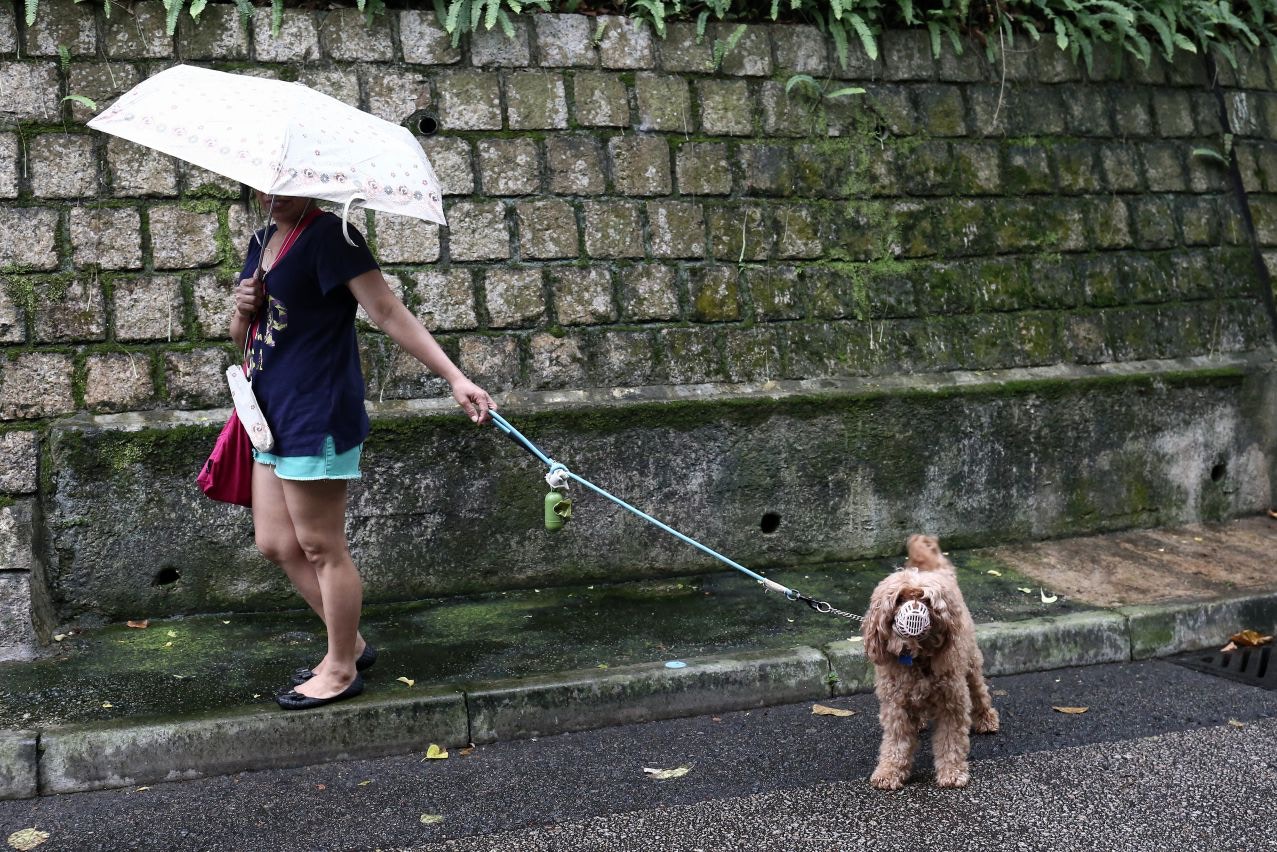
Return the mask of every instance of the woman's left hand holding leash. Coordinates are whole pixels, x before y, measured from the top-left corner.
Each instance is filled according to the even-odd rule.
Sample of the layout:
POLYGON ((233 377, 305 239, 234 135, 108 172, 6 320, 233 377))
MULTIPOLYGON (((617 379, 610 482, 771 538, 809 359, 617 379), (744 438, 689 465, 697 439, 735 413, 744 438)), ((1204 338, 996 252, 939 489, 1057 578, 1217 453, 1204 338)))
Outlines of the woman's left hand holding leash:
POLYGON ((495 410, 497 406, 486 391, 469 380, 463 378, 452 384, 452 393, 454 398, 473 422, 479 425, 487 423, 489 419, 489 411, 495 410))

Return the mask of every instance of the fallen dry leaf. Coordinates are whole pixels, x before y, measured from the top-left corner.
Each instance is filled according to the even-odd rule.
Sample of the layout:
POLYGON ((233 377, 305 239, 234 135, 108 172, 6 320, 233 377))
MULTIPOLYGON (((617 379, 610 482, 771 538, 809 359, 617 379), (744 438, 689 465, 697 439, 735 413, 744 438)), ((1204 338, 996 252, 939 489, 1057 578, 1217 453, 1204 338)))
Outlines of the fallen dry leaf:
POLYGON ((179 635, 174 631, 170 630, 165 634, 170 638, 175 638, 179 635))
POLYGON ((26 828, 12 833, 7 840, 9 846, 22 852, 29 852, 47 841, 50 837, 49 833, 32 828, 26 828))
POLYGON ((459 750, 459 756, 467 757, 474 753, 477 748, 473 745, 468 746, 459 750))
POLYGON ((991 690, 991 695, 998 697, 1003 697, 1008 695, 1007 690, 1000 689, 991 690))
POLYGON ((1048 595, 1041 589, 1039 589, 1040 599, 1043 604, 1049 604, 1057 601, 1058 597, 1054 594, 1048 595))
POLYGON ((1235 719, 1229 719, 1228 724, 1233 727, 1240 729, 1245 727, 1244 723, 1241 722, 1235 719))
POLYGON ((372 783, 372 780, 363 780, 365 781, 358 782, 357 786, 366 786, 372 783))
POLYGON ((998 577, 1002 576, 1002 572, 992 569, 986 570, 986 574, 998 577))
POLYGON ((144 620, 130 620, 125 623, 128 628, 141 629, 146 629, 149 625, 149 618, 144 620))
POLYGON ((52 637, 55 642, 62 642, 67 638, 68 634, 56 634, 52 637))
POLYGON ((644 767, 642 771, 655 780, 666 780, 681 777, 690 771, 690 767, 686 766, 682 766, 672 769, 660 769, 644 767))
POLYGON ((317 790, 322 791, 326 790, 326 785, 321 783, 320 784, 316 784, 316 788, 317 790))
POLYGON ((1089 707, 1067 706, 1053 706, 1052 709, 1063 714, 1078 715, 1088 712, 1089 707))
POLYGON ((1236 650, 1238 646, 1234 642, 1230 641, 1230 642, 1221 648, 1220 651, 1224 653, 1232 652, 1236 650))
POLYGON ((140 792, 145 791, 151 789, 149 786, 141 786, 136 788, 135 792, 140 792))
POLYGON ((429 746, 425 756, 428 759, 446 759, 450 756, 447 750, 436 744, 431 743, 429 746))
POLYGON ((420 818, 420 822, 425 825, 431 825, 440 823, 444 821, 444 817, 441 815, 427 814, 422 814, 420 818))
POLYGON ((1017 590, 1025 594, 1031 594, 1033 588, 1023 587, 1018 587, 1017 590))
POLYGON ((840 717, 847 717, 855 715, 854 711, 848 709, 836 708, 818 704, 813 704, 812 709, 812 715, 824 715, 840 717))
POLYGON ((1268 513, 1269 517, 1273 518, 1277 518, 1277 512, 1269 508, 1268 513))
POLYGON ((415 680, 402 676, 396 679, 397 681, 405 684, 406 686, 411 687, 415 685, 415 680))
POLYGON ((102 702, 101 707, 105 709, 109 709, 113 707, 114 706, 112 703, 108 702, 102 702))
POLYGON ((1240 646, 1259 646, 1271 643, 1274 636, 1262 634, 1252 629, 1246 629, 1230 637, 1230 641, 1240 646))

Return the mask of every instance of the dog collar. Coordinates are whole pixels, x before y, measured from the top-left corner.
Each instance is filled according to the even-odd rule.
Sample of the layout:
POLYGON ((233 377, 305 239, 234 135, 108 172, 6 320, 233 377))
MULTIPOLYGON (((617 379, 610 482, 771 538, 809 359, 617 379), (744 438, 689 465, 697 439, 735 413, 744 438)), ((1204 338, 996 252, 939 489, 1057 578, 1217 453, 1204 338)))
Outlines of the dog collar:
POLYGON ((910 653, 906 651, 899 656, 899 662, 903 665, 908 666, 912 666, 914 658, 910 653))

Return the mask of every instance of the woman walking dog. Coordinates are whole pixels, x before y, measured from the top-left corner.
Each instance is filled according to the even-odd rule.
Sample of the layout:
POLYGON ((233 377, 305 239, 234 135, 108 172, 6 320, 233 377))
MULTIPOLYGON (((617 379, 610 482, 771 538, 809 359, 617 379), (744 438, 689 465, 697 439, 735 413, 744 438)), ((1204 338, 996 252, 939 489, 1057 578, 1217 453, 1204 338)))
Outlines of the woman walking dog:
POLYGON ((292 688, 275 698, 283 709, 308 709, 355 696, 363 692, 362 672, 376 661, 376 652, 358 632, 363 587, 344 535, 348 480, 359 478, 360 452, 369 430, 355 328, 356 309, 361 305, 375 324, 413 357, 450 384, 454 398, 474 423, 485 424, 495 406, 488 393, 465 377, 431 335, 392 292, 360 233, 350 227, 352 245, 346 241, 342 218, 319 210, 312 199, 257 194, 257 200, 274 222, 253 238, 234 294, 235 306, 230 325, 231 338, 244 348, 247 336, 250 376, 257 401, 276 439, 271 453, 253 452, 252 507, 256 545, 266 558, 279 566, 327 627, 327 654, 314 668, 293 673, 292 688))

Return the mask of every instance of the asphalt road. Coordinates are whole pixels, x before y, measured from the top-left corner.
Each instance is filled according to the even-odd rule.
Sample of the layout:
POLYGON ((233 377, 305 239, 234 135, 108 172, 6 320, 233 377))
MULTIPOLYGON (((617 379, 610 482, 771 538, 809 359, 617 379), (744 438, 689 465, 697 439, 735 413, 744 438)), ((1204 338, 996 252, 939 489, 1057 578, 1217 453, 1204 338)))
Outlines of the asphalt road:
POLYGON ((1079 668, 994 679, 991 685, 1003 720, 1002 733, 973 739, 972 787, 961 791, 935 789, 925 748, 912 784, 901 793, 880 793, 866 784, 877 748, 876 703, 871 695, 824 702, 856 711, 852 717, 812 716, 811 703, 482 746, 469 755, 434 761, 415 755, 94 793, 0 803, 0 837, 30 826, 51 834, 41 852, 60 850, 557 850, 726 850, 925 849, 1277 851, 1277 694, 1159 662, 1079 668), (685 767, 682 777, 656 781, 642 770, 685 767), (1060 714, 1052 706, 1087 706, 1084 715, 1060 714), (443 817, 426 825, 422 815, 443 817))

